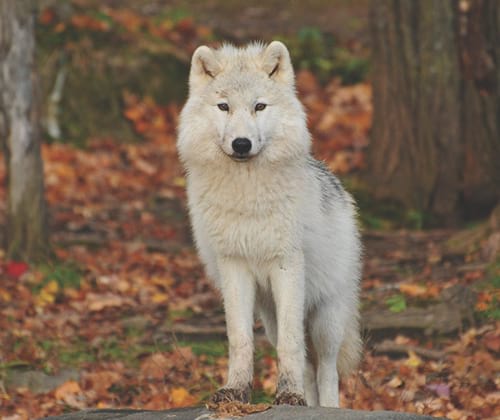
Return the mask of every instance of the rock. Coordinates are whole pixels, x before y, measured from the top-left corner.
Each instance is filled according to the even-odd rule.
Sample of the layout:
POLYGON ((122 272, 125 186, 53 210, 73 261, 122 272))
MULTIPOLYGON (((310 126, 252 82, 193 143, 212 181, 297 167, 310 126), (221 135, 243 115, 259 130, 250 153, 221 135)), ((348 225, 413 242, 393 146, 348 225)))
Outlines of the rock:
POLYGON ((70 380, 78 381, 80 376, 78 371, 74 369, 63 369, 55 375, 48 375, 40 371, 21 371, 14 369, 8 371, 5 381, 6 389, 27 388, 34 393, 46 393, 55 389, 64 383, 70 380))
MULTIPOLYGON (((266 411, 246 416, 250 420, 302 420, 306 419, 315 420, 414 420, 436 419, 434 417, 396 412, 384 411, 364 411, 341 409, 314 407, 304 407, 278 406, 266 411)), ((130 420, 202 420, 217 419, 215 413, 203 408, 187 408, 161 411, 119 410, 109 409, 84 411, 46 418, 46 420, 107 420, 111 419, 130 420)), ((237 419, 242 417, 223 417, 226 419, 237 419)))

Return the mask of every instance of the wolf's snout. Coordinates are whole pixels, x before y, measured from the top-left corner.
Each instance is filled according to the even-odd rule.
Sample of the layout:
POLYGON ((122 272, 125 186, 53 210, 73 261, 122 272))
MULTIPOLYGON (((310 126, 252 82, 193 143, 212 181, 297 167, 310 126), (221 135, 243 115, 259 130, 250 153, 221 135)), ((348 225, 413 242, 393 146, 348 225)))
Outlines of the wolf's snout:
POLYGON ((235 152, 239 155, 245 155, 249 153, 251 149, 252 145, 251 141, 247 138, 236 138, 232 143, 232 147, 234 151, 235 152))

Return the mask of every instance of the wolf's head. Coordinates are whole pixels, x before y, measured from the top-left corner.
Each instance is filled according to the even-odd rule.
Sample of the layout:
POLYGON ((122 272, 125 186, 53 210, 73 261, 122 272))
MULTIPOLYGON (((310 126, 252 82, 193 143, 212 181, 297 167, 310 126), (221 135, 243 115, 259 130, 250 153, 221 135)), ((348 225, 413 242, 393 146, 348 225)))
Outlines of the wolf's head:
POLYGON ((181 115, 178 146, 181 159, 186 162, 211 162, 223 159, 231 159, 237 162, 245 162, 251 160, 265 160, 275 162, 291 160, 307 155, 310 145, 310 141, 303 109, 295 94, 294 74, 288 50, 283 43, 275 41, 267 46, 255 43, 243 48, 225 45, 216 50, 201 45, 193 54, 189 79, 190 95, 181 115))

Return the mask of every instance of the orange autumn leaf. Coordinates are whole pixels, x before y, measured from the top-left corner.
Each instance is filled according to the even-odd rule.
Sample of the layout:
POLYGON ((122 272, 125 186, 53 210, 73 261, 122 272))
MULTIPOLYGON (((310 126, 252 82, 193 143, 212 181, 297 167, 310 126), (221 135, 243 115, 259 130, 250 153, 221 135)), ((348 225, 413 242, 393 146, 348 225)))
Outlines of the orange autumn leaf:
POLYGON ((174 407, 183 407, 191 405, 196 402, 196 398, 193 397, 186 388, 182 387, 179 387, 172 389, 170 396, 171 397, 171 401, 174 407))
POLYGON ((86 407, 85 403, 83 398, 82 391, 79 385, 76 381, 67 381, 57 388, 54 393, 56 400, 62 401, 69 406, 73 408, 82 409, 86 407))
POLYGON ((143 117, 145 112, 144 113, 144 108, 139 104, 140 105, 133 106, 130 107, 123 111, 126 118, 134 122, 137 121, 143 117))
POLYGON ((399 287, 400 291, 405 294, 412 297, 422 297, 426 295, 427 293, 427 288, 424 286, 416 284, 408 283, 406 284, 400 284, 399 287))
POLYGON ((477 301, 475 306, 476 310, 481 311, 486 311, 489 307, 491 303, 493 300, 493 294, 492 294, 488 292, 480 292, 477 297, 477 301))
POLYGON ((105 31, 109 30, 109 24, 103 21, 98 20, 92 17, 87 15, 82 14, 80 15, 73 15, 71 18, 71 22, 74 27, 78 29, 87 29, 97 31, 105 31))
POLYGON ((76 381, 67 381, 60 386, 56 389, 54 394, 56 399, 60 400, 64 400, 67 395, 71 395, 80 393, 81 389, 79 385, 76 381))

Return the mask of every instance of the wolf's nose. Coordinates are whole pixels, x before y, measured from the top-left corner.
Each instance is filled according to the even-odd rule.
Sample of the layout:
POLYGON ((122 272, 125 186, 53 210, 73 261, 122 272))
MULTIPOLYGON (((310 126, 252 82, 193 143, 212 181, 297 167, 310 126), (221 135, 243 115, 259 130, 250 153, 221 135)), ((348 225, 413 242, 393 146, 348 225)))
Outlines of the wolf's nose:
POLYGON ((244 155, 246 154, 251 150, 252 144, 250 140, 246 138, 236 138, 232 143, 232 147, 235 152, 240 155, 244 155))

